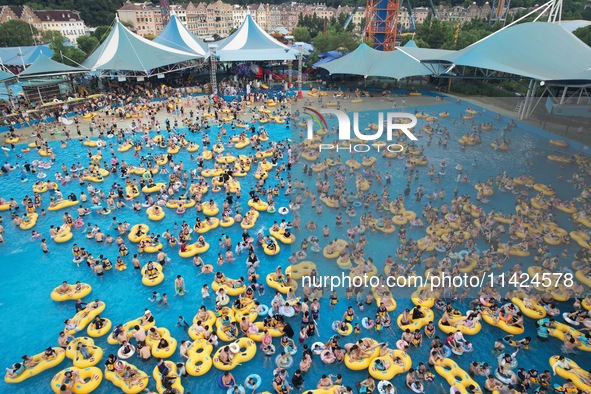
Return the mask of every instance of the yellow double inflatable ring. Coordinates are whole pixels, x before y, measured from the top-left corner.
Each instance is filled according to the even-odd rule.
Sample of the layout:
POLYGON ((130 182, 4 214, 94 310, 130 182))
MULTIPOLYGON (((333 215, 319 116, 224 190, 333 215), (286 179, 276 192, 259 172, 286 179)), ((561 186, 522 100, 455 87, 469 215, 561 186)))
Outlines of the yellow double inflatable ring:
MULTIPOLYGON (((176 376, 171 386, 172 388, 177 390, 176 392, 180 393, 184 393, 184 388, 182 385, 181 378, 178 374, 176 363, 166 360, 168 361, 164 361, 165 365, 169 368, 169 375, 176 376)), ((156 389, 159 393, 163 393, 167 390, 162 383, 162 375, 159 370, 157 365, 153 371, 152 375, 156 383, 156 389)))
POLYGON ((159 327, 155 329, 158 333, 160 338, 164 339, 168 342, 169 346, 165 348, 159 348, 160 339, 154 339, 148 334, 146 340, 146 344, 151 347, 151 352, 154 357, 163 359, 168 358, 172 356, 176 350, 177 346, 177 340, 171 336, 169 330, 163 327, 159 327))
MULTIPOLYGON (((424 314, 423 318, 413 320, 409 318, 410 324, 406 325, 401 325, 403 314, 400 314, 397 319, 397 323, 400 329, 404 331, 409 328, 411 332, 413 332, 418 329, 419 330, 428 324, 434 321, 434 314, 432 310, 428 308, 421 308, 424 314)), ((413 310, 411 310, 409 315, 412 315, 413 310)))
POLYGON ((95 390, 100 384, 102 382, 103 376, 101 369, 94 367, 83 368, 69 367, 57 373, 50 382, 52 390, 57 394, 62 393, 61 388, 63 380, 64 381, 66 372, 72 372, 78 375, 85 383, 76 382, 71 391, 76 394, 80 394, 89 393, 95 390))
POLYGON ((173 209, 184 208, 190 208, 194 206, 196 202, 195 201, 195 200, 190 199, 188 200, 178 200, 170 201, 166 203, 166 207, 173 209), (181 201, 181 204, 179 204, 179 201, 181 201))
POLYGON ((48 211, 54 211, 78 205, 80 201, 76 200, 75 201, 69 200, 64 200, 60 202, 59 202, 52 206, 48 207, 48 211))
POLYGON ((28 221, 22 221, 19 226, 21 229, 26 230, 30 229, 35 226, 36 223, 38 219, 38 214, 34 212, 30 213, 24 215, 28 218, 28 221))
POLYGON ((316 269, 315 263, 308 261, 303 261, 298 264, 293 265, 289 266, 285 269, 285 274, 290 276, 291 278, 296 280, 300 279, 304 276, 311 275, 312 271, 316 269))
POLYGON ((213 358, 213 365, 218 369, 224 371, 228 371, 233 369, 240 364, 250 361, 255 356, 257 351, 257 347, 255 343, 252 339, 248 338, 241 338, 228 345, 233 349, 238 348, 238 352, 232 352, 233 356, 229 364, 225 364, 220 361, 219 356, 221 350, 225 347, 221 347, 215 354, 213 358))
POLYGON ((103 326, 99 329, 97 329, 93 323, 89 324, 87 328, 87 334, 91 337, 98 338, 96 337, 101 337, 105 335, 109 332, 112 327, 112 323, 111 320, 104 318, 103 326))
POLYGON ((332 252, 329 252, 328 246, 324 248, 323 253, 324 258, 334 259, 338 258, 343 250, 348 246, 348 242, 342 239, 337 239, 337 240, 332 243, 334 243, 333 247, 332 252))
POLYGON ((351 370, 358 371, 368 369, 372 361, 379 356, 380 352, 379 346, 377 346, 378 342, 372 338, 363 338, 363 340, 371 342, 371 346, 375 346, 376 346, 373 350, 367 357, 357 360, 353 360, 348 353, 345 356, 344 361, 347 368, 351 370))
POLYGON ((140 252, 152 253, 156 253, 162 250, 163 246, 161 242, 156 243, 158 244, 152 245, 152 238, 150 237, 146 237, 141 241, 145 241, 144 247, 140 247, 140 252))
POLYGON ((32 361, 37 363, 34 367, 25 369, 23 372, 14 377, 8 377, 7 374, 3 380, 7 383, 19 383, 29 378, 37 375, 42 372, 46 370, 54 367, 60 364, 64 360, 65 356, 65 350, 59 347, 55 347, 51 349, 53 349, 56 354, 53 358, 46 359, 44 355, 44 351, 35 355, 31 357, 32 361))
POLYGON ((281 252, 280 251, 281 249, 279 244, 275 238, 271 236, 271 237, 268 238, 273 241, 274 246, 274 250, 270 248, 269 244, 265 243, 262 246, 265 254, 272 256, 276 255, 281 252))
POLYGON ((357 169, 361 168, 361 164, 355 160, 354 159, 350 159, 345 162, 345 163, 348 167, 353 169, 357 169))
POLYGON ((290 234, 289 238, 285 236, 285 230, 280 229, 278 230, 270 230, 271 237, 272 236, 276 238, 280 241, 285 244, 291 244, 296 241, 295 240, 296 238, 294 234, 290 234))
POLYGON ((61 285, 55 288, 50 294, 50 296, 53 301, 60 302, 71 300, 75 300, 80 299, 87 296, 91 292, 92 288, 89 284, 83 283, 77 284, 69 284, 68 286, 70 290, 66 293, 59 293, 61 285), (76 290, 79 285, 80 289, 76 290))
POLYGON ((290 290, 296 291, 298 287, 297 281, 290 279, 289 283, 279 282, 275 281, 273 277, 275 273, 271 273, 266 276, 266 282, 268 286, 278 291, 283 294, 288 294, 290 290))
POLYGON ((160 191, 162 187, 166 187, 166 184, 164 183, 157 183, 152 186, 143 186, 141 190, 142 190, 143 193, 153 193, 158 192, 160 191))
POLYGON ((187 246, 185 251, 183 252, 179 251, 179 256, 187 258, 188 257, 192 257, 198 254, 204 253, 208 250, 210 246, 207 242, 203 245, 199 245, 195 243, 187 246))
POLYGON ((334 200, 326 196, 322 196, 324 197, 320 197, 320 201, 324 203, 327 206, 333 208, 339 208, 340 205, 338 200, 334 200))
POLYGON ((268 330, 269 334, 274 338, 282 337, 284 335, 283 331, 277 328, 270 328, 264 327, 264 322, 254 322, 255 326, 259 329, 258 333, 254 334, 249 334, 248 337, 253 340, 256 341, 261 342, 264 331, 264 330, 268 330))
POLYGON ((139 224, 132 226, 128 235, 128 239, 133 242, 135 243, 139 243, 142 239, 146 237, 150 229, 148 225, 142 224, 139 224), (141 230, 142 235, 137 235, 139 230, 140 232, 141 230))
POLYGON ((88 337, 78 337, 71 341, 68 345, 66 349, 66 357, 70 358, 73 362, 74 367, 81 368, 86 368, 94 366, 100 362, 102 358, 103 354, 103 349, 100 347, 95 345, 93 339, 88 337), (78 343, 85 345, 90 357, 86 359, 81 354, 77 349, 78 343))
POLYGON ((443 325, 440 319, 438 323, 438 328, 443 332, 447 334, 454 333, 459 330, 462 334, 471 335, 475 335, 479 333, 482 329, 482 325, 479 321, 475 321, 473 326, 470 327, 463 324, 455 324, 460 320, 466 316, 454 314, 449 321, 450 325, 443 325))
POLYGON ((189 357, 185 364, 186 372, 192 376, 201 376, 209 372, 213 364, 211 354, 213 350, 213 346, 206 339, 201 338, 194 341, 187 353, 189 357))
POLYGON ((132 148, 133 146, 132 144, 126 143, 125 144, 119 145, 118 149, 117 147, 118 152, 122 152, 120 153, 126 152, 132 148))
POLYGON ((436 362, 435 367, 436 372, 446 380, 450 386, 458 388, 461 394, 465 394, 469 392, 467 390, 470 386, 474 386, 476 392, 481 392, 479 384, 470 377, 467 372, 460 368, 454 360, 447 358, 445 358, 436 362))
POLYGON ((548 155, 547 158, 552 161, 564 163, 569 163, 572 161, 571 158, 565 156, 559 155, 548 155))
POLYGON ((149 382, 149 377, 144 371, 140 370, 133 365, 122 360, 117 361, 123 370, 128 366, 137 371, 135 378, 139 379, 139 383, 131 386, 115 371, 113 371, 106 369, 104 374, 105 378, 118 387, 126 394, 137 394, 145 390, 149 382))
POLYGON ((220 226, 226 228, 232 226, 235 222, 234 218, 229 217, 229 218, 226 219, 222 218, 223 219, 219 221, 220 226))
POLYGON ((397 350, 392 350, 386 355, 382 357, 377 357, 372 360, 368 369, 371 376, 376 379, 381 380, 389 380, 400 374, 407 372, 412 366, 412 361, 410 356, 405 351, 397 350), (376 366, 377 359, 378 360, 389 362, 389 368, 380 371, 376 366), (399 357, 401 364, 398 364, 393 361, 399 357))
POLYGON ((266 211, 268 207, 268 203, 264 202, 265 201, 259 200, 258 202, 254 202, 251 198, 248 202, 248 204, 249 206, 254 208, 258 211, 266 211))
MULTIPOLYGON (((155 318, 153 321, 142 324, 142 317, 126 322, 123 326, 123 331, 128 336, 126 337, 131 338, 136 331, 134 327, 137 325, 147 331, 148 330, 155 325, 155 318)), ((107 342, 112 345, 119 345, 118 341, 113 337, 113 332, 107 337, 107 342)))
POLYGON ((203 203, 202 206, 202 210, 205 215, 210 216, 214 216, 218 214, 219 212, 219 207, 218 209, 217 205, 211 206, 207 203, 203 203))
MULTIPOLYGON (((223 288, 228 296, 238 296, 246 292, 246 286, 247 285, 243 284, 239 287, 234 287, 228 284, 224 283, 218 283, 217 281, 213 281, 211 286, 212 290, 217 292, 218 291, 223 288)), ((235 282, 237 282, 237 281, 227 278, 227 280, 235 282)))

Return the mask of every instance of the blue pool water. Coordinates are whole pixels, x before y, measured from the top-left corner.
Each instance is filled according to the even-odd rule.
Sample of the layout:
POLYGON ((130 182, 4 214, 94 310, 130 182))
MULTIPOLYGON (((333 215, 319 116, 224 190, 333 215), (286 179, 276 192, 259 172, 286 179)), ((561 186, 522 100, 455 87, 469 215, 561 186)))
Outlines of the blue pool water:
MULTIPOLYGON (((178 257, 177 251, 165 246, 165 252, 173 259, 165 268, 166 280, 155 288, 142 286, 140 275, 129 265, 128 270, 107 272, 101 281, 84 266, 78 268, 72 261, 71 247, 74 242, 92 251, 94 255, 104 254, 114 262, 117 255, 116 246, 99 246, 77 230, 72 241, 61 245, 48 240, 49 254, 42 254, 38 240, 29 240, 30 233, 13 227, 8 212, 0 212, 4 220, 6 244, 0 247, 5 274, 0 279, 0 319, 5 327, 0 338, 3 365, 8 366, 19 360, 21 355, 38 353, 48 346, 54 346, 64 321, 75 314, 73 303, 55 303, 49 297, 50 291, 64 280, 90 283, 94 289, 86 301, 96 298, 106 301, 108 307, 102 315, 117 323, 122 323, 140 316, 147 306, 154 315, 158 326, 168 328, 179 342, 190 337, 180 328, 175 326, 178 316, 182 314, 189 323, 201 304, 200 290, 204 283, 211 284, 212 275, 199 275, 191 260, 178 257), (173 280, 179 274, 184 276, 189 293, 182 298, 174 296, 173 280), (163 307, 152 304, 147 299, 154 290, 168 293, 170 306, 163 307)), ((512 141, 509 152, 495 152, 488 146, 499 134, 507 119, 496 122, 492 132, 483 132, 483 145, 461 151, 456 140, 471 129, 468 120, 465 125, 452 126, 452 120, 464 111, 466 105, 446 104, 424 107, 424 111, 435 115, 447 108, 452 116, 438 121, 450 130, 452 137, 446 149, 435 145, 438 136, 434 134, 431 146, 427 147, 426 133, 418 139, 431 163, 437 165, 444 157, 448 163, 448 170, 437 189, 445 188, 448 202, 457 184, 460 193, 467 193, 475 198, 474 184, 456 183, 453 167, 461 160, 472 181, 487 179, 504 171, 510 175, 535 174, 538 182, 554 184, 563 200, 578 195, 569 183, 556 181, 563 172, 565 181, 572 171, 571 167, 561 172, 560 166, 547 160, 546 156, 558 150, 574 153, 571 149, 550 146, 545 135, 525 129, 520 125, 506 136, 512 141), (534 164, 524 169, 526 157, 534 164), (475 167, 469 165, 474 159, 479 164, 475 167)), ((157 234, 174 228, 174 221, 194 223, 196 212, 189 209, 182 217, 165 207, 167 217, 161 222, 149 222, 144 211, 137 213, 125 207, 105 217, 94 213, 84 219, 86 223, 98 224, 104 232, 108 229, 113 216, 132 224, 147 223, 157 234)), ((466 370, 470 361, 486 361, 493 365, 495 358, 490 351, 494 340, 504 335, 503 331, 483 323, 483 330, 476 338, 476 352, 454 358, 466 370)), ((536 342, 530 350, 520 352, 518 358, 520 366, 542 370, 549 369, 548 357, 560 353, 560 342, 552 337, 544 346, 536 342)), ((350 371, 343 365, 325 365, 316 357, 304 387, 315 388, 321 374, 343 374, 345 384, 352 386, 367 375, 366 371, 350 371)), ((252 361, 231 371, 240 383, 250 374, 256 371, 263 377, 262 391, 272 391, 271 380, 274 363, 259 352, 252 361)), ((50 380, 54 373, 72 364, 67 358, 60 366, 16 385, 0 384, 0 392, 21 393, 48 392, 50 380)), ((394 253, 399 241, 396 235, 371 234, 366 256, 373 258, 382 274, 384 257, 394 253)), ((17 170, 0 179, 0 196, 20 201, 26 195, 32 196, 31 185, 34 179, 22 184, 17 170)), ((333 335, 330 324, 341 317, 349 303, 343 298, 332 310, 326 299, 322 300, 319 340, 326 341, 333 335)), ((213 368, 206 376, 183 379, 186 392, 221 392, 215 381, 221 372, 213 368)), ((204 235, 212 248, 202 256, 206 262, 215 265, 218 239, 226 233, 236 242, 243 230, 237 225, 227 229, 218 228, 204 235)), ((52 144, 58 155, 57 164, 47 171, 48 175, 58 171, 62 162, 68 166, 79 161, 75 154, 85 157, 86 148, 72 141, 69 148, 61 150, 58 144, 52 144)), ((271 258, 258 250, 257 255, 261 261, 259 272, 263 278, 279 264, 286 266, 291 249, 282 245, 281 254, 271 258)), ((302 224, 315 219, 321 228, 326 222, 331 228, 331 237, 346 238, 345 233, 334 226, 334 214, 325 207, 323 215, 319 217, 302 207, 302 224)), ((393 177, 390 195, 397 196, 405 187, 404 161, 394 160, 390 171, 393 177)), ((513 195, 496 191, 487 206, 513 212, 513 195)), ((308 258, 316 263, 321 275, 341 273, 333 260, 324 259, 321 253, 308 258)), ((34 229, 48 236, 49 225, 60 225, 62 210, 40 218, 34 229)), ((268 125, 267 129, 276 140, 288 138, 299 140, 299 130, 290 130, 281 125, 268 125)), ((245 273, 244 255, 233 265, 226 264, 221 268, 228 277, 237 277, 245 273)), ((428 358, 428 340, 422 348, 409 351, 415 366, 428 358)), ((264 213, 250 233, 269 226, 281 216, 264 213)), ((315 178, 302 177, 302 162, 293 165, 293 179, 304 179, 313 191, 315 178)), ((242 207, 246 208, 248 191, 254 183, 251 177, 240 178, 242 186, 242 207)), ((400 336, 400 330, 394 326, 394 333, 384 332, 381 337, 392 346, 400 336)), ((561 227, 572 230, 567 214, 556 211, 555 215, 561 227)), ((441 386, 448 390, 448 384, 438 375, 427 392, 439 391, 441 386)), ((85 191, 74 181, 60 188, 65 196, 71 192, 85 191)), ((111 393, 119 391, 109 382, 104 380, 95 393, 111 393)), ((131 362, 151 375, 155 362, 144 363, 134 358, 131 362)), ((107 344, 105 336, 94 341, 108 353, 115 353, 118 348, 107 344)), ((117 156, 131 164, 140 163, 132 150, 117 156)), ((19 160, 12 151, 7 159, 12 162, 39 159, 37 154, 31 153, 19 160)), ((397 298, 398 306, 394 318, 405 308, 412 306, 410 299, 397 298)), ((426 200, 419 205, 412 198, 406 202, 406 208, 419 213, 426 200)), ((426 191, 433 191, 434 187, 428 180, 425 166, 420 175, 426 191)), ((479 123, 494 121, 494 113, 487 112, 474 118, 479 123)), ((191 169, 189 153, 182 151, 175 157, 191 169)), ((106 192, 112 182, 118 181, 111 175, 101 184, 94 184, 106 192)), ((404 375, 392 379, 401 392, 411 392, 404 388, 404 375)), ((526 335, 535 337, 534 321, 526 319, 526 335)), ((585 368, 591 367, 591 363, 580 353, 574 359, 585 368)), ((528 263, 534 259, 512 257, 508 263, 528 263)), ((424 236, 424 231, 409 230, 409 237, 419 238, 424 236)), ((289 320, 297 335, 300 326, 298 317, 289 320)), ((360 122, 377 121, 376 113, 369 113, 360 122)), ((261 301, 270 304, 273 293, 269 288, 261 301)), ((288 198, 282 195, 277 200, 277 207, 288 205, 288 198)), ((223 194, 207 194, 221 204, 223 194)), ((300 231, 294 249, 308 233, 300 231)), ((379 337, 377 333, 363 330, 362 336, 379 337)), ((155 257, 146 254, 140 258, 142 264, 155 257)), ((386 170, 386 161, 378 161, 378 170, 386 170)), ((461 310, 467 309, 467 301, 456 305, 461 310)), ((45 193, 42 205, 47 207, 49 196, 45 193)), ((212 309, 214 301, 206 301, 205 305, 212 309)), ((178 350, 172 360, 181 361, 178 350)), ((136 249, 127 241, 132 256, 136 249)), ((552 251, 558 253, 563 247, 554 247, 552 251)), ((342 153, 343 161, 348 160, 347 153, 342 153)), ((342 344, 355 340, 341 339, 342 344)), ((356 159, 360 162, 362 154, 356 154, 356 159)), ((163 174, 154 179, 164 181, 163 174)), ((425 120, 419 120, 419 126, 425 125, 425 120)), ((381 191, 381 186, 372 190, 381 191)), ((109 233, 116 236, 112 228, 109 233)))

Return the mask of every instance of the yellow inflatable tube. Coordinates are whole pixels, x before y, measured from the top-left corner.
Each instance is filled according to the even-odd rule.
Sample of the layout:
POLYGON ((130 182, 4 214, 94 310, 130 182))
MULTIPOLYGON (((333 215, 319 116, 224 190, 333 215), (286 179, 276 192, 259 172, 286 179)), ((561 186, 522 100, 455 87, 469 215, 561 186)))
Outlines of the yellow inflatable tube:
POLYGON ((144 265, 141 270, 142 278, 142 283, 146 286, 155 286, 161 283, 164 279, 164 274, 162 271, 162 267, 159 263, 153 262, 153 264, 155 271, 153 274, 149 274, 147 271, 148 264, 144 265))
POLYGON ((48 211, 54 211, 78 205, 80 201, 76 200, 75 201, 69 200, 64 200, 58 203, 57 203, 53 206, 47 207, 48 211))
POLYGON ((525 316, 534 319, 540 319, 546 317, 547 313, 544 307, 537 303, 535 300, 531 299, 530 301, 534 309, 526 307, 526 306, 521 298, 517 297, 512 297, 511 302, 515 304, 525 316))
POLYGON ((77 320, 77 326, 75 330, 70 330, 66 333, 73 335, 77 332, 85 328, 97 316, 103 312, 106 308, 106 304, 102 301, 94 301, 96 302, 89 303, 86 308, 75 314, 71 321, 76 322, 77 320), (89 308, 95 304, 99 304, 93 309, 89 308))
POLYGON ((155 221, 159 221, 163 219, 165 217, 165 213, 163 209, 161 208, 160 208, 158 213, 156 213, 155 208, 156 207, 150 207, 146 209, 146 213, 148 214, 148 218, 151 220, 155 221))
MULTIPOLYGON (((576 387, 584 392, 591 392, 591 385, 585 384, 579 375, 576 374, 575 371, 579 373, 584 376, 588 376, 588 372, 583 369, 584 368, 579 367, 577 363, 570 359, 566 358, 566 360, 571 368, 567 370, 557 366, 555 369, 557 375, 567 380, 570 380, 576 387)), ((549 362, 552 367, 559 361, 557 356, 553 356, 549 358, 549 362)))
MULTIPOLYGON (((564 342, 565 334, 569 334, 571 336, 576 338, 579 337, 584 337, 584 334, 572 327, 562 323, 555 322, 551 328, 549 328, 549 334, 554 337, 564 342)), ((577 348, 584 351, 589 352, 591 351, 591 345, 586 345, 581 342, 577 348)))
POLYGON ((511 334, 516 335, 521 335, 524 331, 524 327, 510 326, 504 321, 500 319, 495 325, 494 319, 489 310, 483 311, 482 316, 485 322, 493 326, 495 326, 511 334))

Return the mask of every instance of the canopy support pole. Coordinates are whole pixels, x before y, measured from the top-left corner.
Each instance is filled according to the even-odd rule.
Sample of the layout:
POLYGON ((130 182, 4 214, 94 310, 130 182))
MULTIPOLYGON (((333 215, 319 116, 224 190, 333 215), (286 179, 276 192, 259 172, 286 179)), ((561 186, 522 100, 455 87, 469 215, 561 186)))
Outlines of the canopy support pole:
POLYGON ((520 109, 519 116, 520 120, 522 120, 526 119, 527 114, 533 92, 535 88, 535 80, 531 79, 528 88, 523 104, 520 109))
POLYGON ((563 105, 566 97, 567 90, 568 90, 567 86, 564 86, 563 91, 563 93, 560 100, 560 105, 563 105))
POLYGON ((302 90, 303 86, 303 74, 302 76, 303 61, 302 46, 298 44, 298 76, 297 80, 298 88, 298 92, 299 94, 302 90))
POLYGON ((209 47, 210 51, 210 76, 211 90, 211 94, 216 95, 218 94, 217 79, 217 63, 216 50, 217 46, 211 46, 209 47))
POLYGON ((9 84, 6 82, 4 82, 4 86, 6 91, 7 91, 7 95, 9 100, 10 105, 13 111, 16 110, 16 106, 13 99, 11 91, 9 88, 9 84))

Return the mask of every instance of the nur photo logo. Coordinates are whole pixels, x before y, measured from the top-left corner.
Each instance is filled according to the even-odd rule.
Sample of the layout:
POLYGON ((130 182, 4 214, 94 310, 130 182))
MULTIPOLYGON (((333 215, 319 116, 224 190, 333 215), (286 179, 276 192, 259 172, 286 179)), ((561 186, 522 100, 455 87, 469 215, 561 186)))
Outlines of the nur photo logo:
MULTIPOLYGON (((311 140, 315 138, 314 127, 314 123, 321 129, 328 130, 328 124, 324 115, 329 114, 333 115, 337 119, 338 125, 338 137, 339 141, 350 141, 354 139, 371 142, 378 141, 385 133, 387 141, 392 141, 395 136, 398 137, 402 132, 409 140, 416 141, 417 137, 410 130, 417 125, 417 119, 414 114, 408 113, 396 112, 378 113, 378 121, 373 134, 368 134, 362 133, 359 127, 359 113, 354 111, 352 123, 347 114, 343 111, 335 109, 316 109, 309 107, 304 107, 304 113, 309 116, 306 122, 307 130, 307 139, 311 140)), ((358 143, 353 145, 349 143, 345 147, 338 144, 319 144, 318 151, 327 150, 334 150, 338 151, 343 150, 359 152, 367 152, 373 148, 375 148, 379 151, 384 148, 391 152, 400 152, 404 151, 404 146, 396 143, 387 145, 358 143)))

